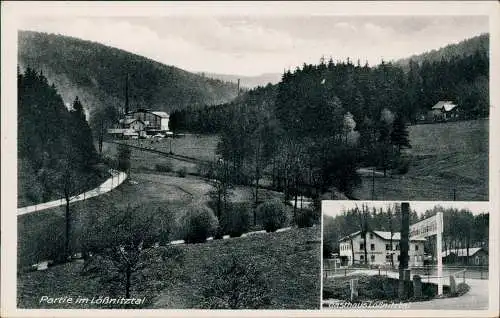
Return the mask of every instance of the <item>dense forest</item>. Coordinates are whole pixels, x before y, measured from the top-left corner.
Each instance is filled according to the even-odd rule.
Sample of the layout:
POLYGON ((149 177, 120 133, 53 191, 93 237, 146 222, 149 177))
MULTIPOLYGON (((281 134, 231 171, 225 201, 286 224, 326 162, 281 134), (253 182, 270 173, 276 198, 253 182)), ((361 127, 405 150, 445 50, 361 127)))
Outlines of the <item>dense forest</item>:
POLYGON ((489 33, 485 33, 478 36, 466 39, 457 43, 447 45, 444 47, 408 57, 403 59, 396 60, 395 63, 401 66, 407 71, 410 60, 411 60, 420 64, 425 61, 430 62, 438 62, 444 59, 448 61, 454 59, 474 55, 477 51, 482 52, 489 52, 489 33))
MULTIPOLYGON (((341 214, 334 217, 324 215, 323 250, 324 258, 329 258, 330 253, 339 253, 339 239, 357 231, 375 231, 400 232, 401 224, 401 207, 399 203, 392 206, 389 205, 384 208, 370 208, 361 205, 357 208, 344 210, 341 214)), ((471 211, 465 209, 445 208, 437 205, 432 209, 428 210, 418 216, 417 211, 410 211, 410 225, 434 215, 439 211, 443 212, 443 250, 452 250, 464 248, 481 247, 488 248, 489 222, 489 213, 485 211, 484 213, 473 215, 471 211)), ((430 254, 435 254, 435 238, 430 238, 425 244, 425 251, 430 254)))
POLYGON ((126 78, 128 74, 128 84, 130 108, 145 108, 169 112, 187 107, 200 107, 228 102, 237 95, 237 84, 210 78, 188 72, 173 66, 168 66, 144 57, 97 43, 66 36, 28 31, 19 31, 18 36, 18 57, 19 65, 24 68, 30 66, 43 71, 45 76, 57 86, 63 100, 71 100, 77 95, 90 113, 90 123, 94 132, 99 129, 100 113, 108 112, 109 107, 116 110, 125 106, 125 94, 126 78))
POLYGON ((100 177, 93 167, 97 162, 97 154, 93 144, 92 134, 85 117, 83 104, 76 95, 70 111, 65 105, 54 84, 50 84, 45 76, 28 67, 23 74, 18 68, 17 82, 18 91, 18 205, 23 206, 47 201, 76 193, 97 182, 100 177))
POLYGON ((236 179, 257 185, 260 179, 270 179, 272 186, 289 194, 306 193, 314 197, 330 191, 332 186, 349 196, 352 189, 360 181, 355 172, 358 167, 374 165, 385 171, 392 169, 399 173, 406 173, 409 163, 402 150, 411 146, 406 125, 415 123, 420 116, 429 112, 432 106, 440 100, 452 100, 460 105, 462 119, 487 117, 489 112, 488 75, 488 51, 483 50, 481 45, 474 53, 448 60, 415 62, 411 60, 407 71, 401 66, 383 61, 377 66, 354 64, 349 58, 345 61, 321 60, 318 65, 305 64, 292 71, 286 71, 277 85, 269 85, 251 90, 229 103, 197 109, 189 108, 171 113, 170 128, 176 132, 185 131, 220 135, 219 155, 229 162, 236 179))

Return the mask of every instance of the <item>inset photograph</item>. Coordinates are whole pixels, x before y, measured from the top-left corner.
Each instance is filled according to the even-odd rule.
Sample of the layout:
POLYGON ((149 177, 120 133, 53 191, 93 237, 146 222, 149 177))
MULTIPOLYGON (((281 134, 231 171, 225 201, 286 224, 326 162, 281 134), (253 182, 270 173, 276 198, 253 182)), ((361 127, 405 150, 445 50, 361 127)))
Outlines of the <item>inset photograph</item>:
POLYGON ((359 308, 368 309, 410 309, 477 310, 488 309, 489 299, 488 245, 489 235, 489 202, 408 202, 386 201, 322 201, 323 233, 322 308, 327 310, 359 308))

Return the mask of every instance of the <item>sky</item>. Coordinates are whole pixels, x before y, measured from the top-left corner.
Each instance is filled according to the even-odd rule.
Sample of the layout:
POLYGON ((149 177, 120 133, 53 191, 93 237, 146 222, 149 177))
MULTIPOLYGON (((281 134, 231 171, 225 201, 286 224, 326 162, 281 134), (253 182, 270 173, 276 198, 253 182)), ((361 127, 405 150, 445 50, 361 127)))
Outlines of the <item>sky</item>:
POLYGON ((317 64, 322 56, 338 59, 351 58, 355 63, 359 58, 363 65, 367 60, 371 66, 380 63, 381 59, 388 60, 402 58, 434 49, 472 37, 488 31, 488 16, 314 16, 308 15, 272 16, 254 15, 198 16, 181 15, 153 17, 35 17, 25 18, 18 21, 20 29, 60 34, 97 42, 141 55, 169 65, 173 65, 192 72, 204 72, 253 76, 265 73, 281 73, 286 69, 293 69, 305 62, 317 64))
MULTIPOLYGON (((420 215, 433 208, 438 205, 444 208, 468 209, 475 215, 482 213, 489 213, 490 207, 489 202, 473 201, 469 202, 455 201, 441 201, 437 202, 433 201, 415 201, 410 203, 410 209, 415 211, 420 215)), ((335 217, 337 215, 341 214, 345 210, 355 208, 357 204, 360 208, 362 203, 366 203, 370 208, 374 207, 378 209, 379 207, 386 208, 396 203, 401 203, 401 201, 357 201, 338 201, 328 200, 326 201, 322 201, 322 212, 326 215, 335 217)))

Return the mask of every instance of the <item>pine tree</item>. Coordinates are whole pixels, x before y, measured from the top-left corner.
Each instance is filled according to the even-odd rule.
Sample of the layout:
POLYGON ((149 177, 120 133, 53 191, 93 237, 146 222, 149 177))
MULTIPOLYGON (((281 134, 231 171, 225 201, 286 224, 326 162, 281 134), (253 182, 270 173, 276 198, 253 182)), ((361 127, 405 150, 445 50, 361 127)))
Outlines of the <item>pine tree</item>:
POLYGON ((409 140, 407 128, 403 116, 399 115, 398 115, 394 121, 391 136, 391 143, 396 146, 397 146, 398 152, 400 152, 402 148, 411 148, 411 146, 409 140))

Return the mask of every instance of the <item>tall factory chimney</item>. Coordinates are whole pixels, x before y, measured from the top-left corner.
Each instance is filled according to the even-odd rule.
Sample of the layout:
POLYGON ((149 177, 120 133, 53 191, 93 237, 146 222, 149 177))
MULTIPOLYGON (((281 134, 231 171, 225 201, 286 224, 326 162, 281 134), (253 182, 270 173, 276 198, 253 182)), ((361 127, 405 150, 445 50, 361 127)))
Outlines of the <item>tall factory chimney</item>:
POLYGON ((126 75, 125 96, 125 113, 126 115, 129 111, 129 105, 128 88, 128 72, 126 75))

